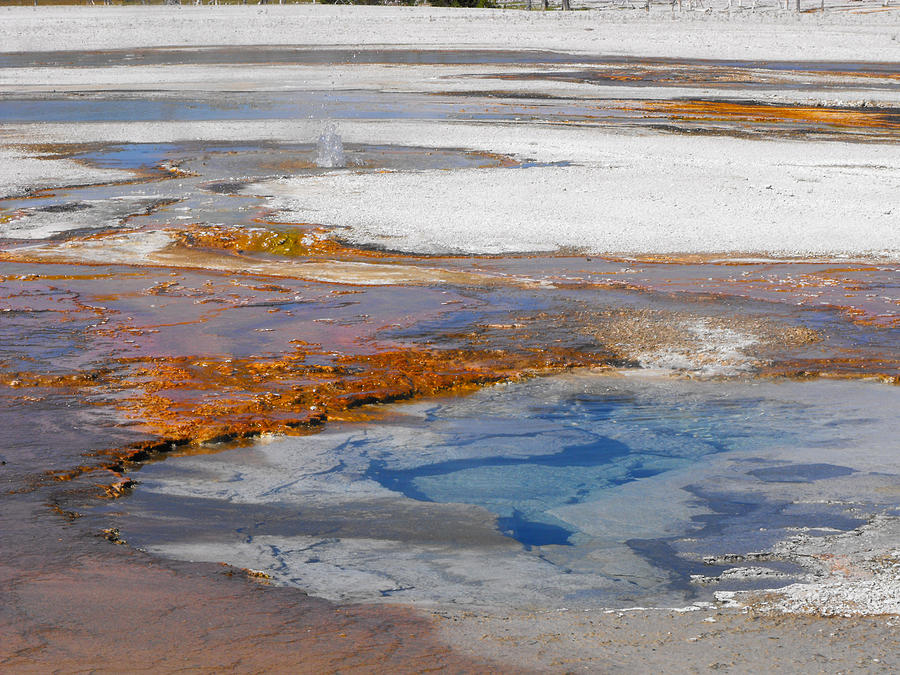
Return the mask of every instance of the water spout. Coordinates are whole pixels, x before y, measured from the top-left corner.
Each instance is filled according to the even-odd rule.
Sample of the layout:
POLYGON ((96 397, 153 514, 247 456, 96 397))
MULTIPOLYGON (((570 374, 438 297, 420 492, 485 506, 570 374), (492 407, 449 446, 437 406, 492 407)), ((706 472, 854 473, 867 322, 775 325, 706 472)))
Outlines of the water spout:
POLYGON ((324 168, 333 168, 345 166, 346 160, 342 140, 337 131, 334 123, 329 122, 325 127, 317 142, 317 157, 316 162, 317 166, 324 168))

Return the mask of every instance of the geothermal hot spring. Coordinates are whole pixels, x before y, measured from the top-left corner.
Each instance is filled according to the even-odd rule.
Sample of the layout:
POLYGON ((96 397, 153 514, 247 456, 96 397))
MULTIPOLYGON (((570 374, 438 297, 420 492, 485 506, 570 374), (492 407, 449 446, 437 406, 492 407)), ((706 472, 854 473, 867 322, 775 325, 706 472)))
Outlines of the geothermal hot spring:
MULTIPOLYGON (((118 479, 105 500, 78 504, 83 521, 111 539, 165 558, 228 563, 263 579, 336 601, 500 608, 680 607, 714 599, 717 592, 780 588, 810 578, 801 558, 777 552, 786 539, 842 534, 867 523, 871 514, 898 515, 896 421, 900 408, 897 380, 896 265, 890 262, 756 257, 601 257, 576 247, 498 255, 473 255, 464 242, 444 250, 408 250, 409 236, 355 242, 350 226, 299 222, 274 206, 269 192, 286 180, 328 181, 457 171, 534 172, 571 169, 578 162, 423 143, 359 139, 366 124, 418 121, 480 125, 596 125, 638 134, 667 133, 885 141, 896 123, 896 110, 801 110, 690 101, 621 103, 465 93, 318 90, 305 92, 235 92, 232 96, 115 94, 74 97, 49 93, 0 100, 0 120, 9 124, 73 122, 269 124, 306 124, 303 138, 101 140, 39 149, 92 168, 127 172, 114 179, 29 190, 0 200, 8 320, 1 324, 0 358, 19 397, 8 424, 33 463, 94 485, 103 482, 79 453, 130 442, 129 432, 163 438, 165 453, 95 461, 118 479), (60 405, 75 407, 100 430, 86 440, 54 425, 60 405), (51 468, 30 436, 36 428, 73 452, 51 468), (40 397, 44 381, 78 388, 79 396, 40 397), (116 434, 101 428, 101 409, 115 411, 116 434), (342 140, 341 123, 356 130, 356 141, 342 140), (385 353, 386 370, 371 375, 385 353)), ((738 70, 836 69, 835 64, 692 63, 699 85, 732 87, 738 70)), ((515 74, 508 81, 600 82, 604 73, 589 62, 583 71, 515 74)), ((565 54, 458 53, 476 63, 557 63, 565 54)), ((135 59, 232 59, 239 50, 143 51, 135 59)), ((668 62, 649 67, 636 87, 671 77, 668 62)), ((616 61, 617 84, 645 67, 616 61)), ((751 88, 797 87, 770 74, 751 88)), ((90 67, 97 56, 74 51, 66 58, 90 67)), ((418 54, 441 64, 447 53, 418 54)), ((400 54, 369 55, 400 64, 400 54)))

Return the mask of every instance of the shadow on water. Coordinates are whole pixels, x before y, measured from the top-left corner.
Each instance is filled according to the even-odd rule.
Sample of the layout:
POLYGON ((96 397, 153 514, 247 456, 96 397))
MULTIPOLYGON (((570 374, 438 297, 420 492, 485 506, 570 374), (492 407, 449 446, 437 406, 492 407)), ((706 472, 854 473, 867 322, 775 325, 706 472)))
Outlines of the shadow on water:
POLYGON ((715 418, 732 418, 735 422, 726 435, 704 423, 690 405, 680 409, 653 408, 632 395, 595 395, 580 393, 555 401, 530 406, 528 417, 536 422, 512 432, 508 425, 516 422, 505 418, 472 420, 470 424, 452 423, 444 430, 454 447, 475 452, 497 448, 493 453, 421 464, 412 468, 393 467, 390 461, 370 460, 364 477, 406 497, 425 502, 452 502, 479 505, 496 514, 498 529, 527 548, 554 545, 569 545, 577 530, 554 517, 554 507, 576 505, 596 497, 598 489, 609 489, 684 466, 711 453, 725 452, 748 435, 741 422, 744 412, 764 404, 758 399, 707 401, 706 414, 715 418), (652 425, 656 442, 645 445, 635 438, 636 446, 602 434, 604 425, 615 425, 617 417, 631 425, 652 425), (589 442, 566 444, 564 436, 547 433, 546 428, 578 428, 590 438, 589 442), (536 448, 561 447, 556 453, 536 452, 536 448), (533 434, 546 438, 547 447, 531 439, 533 434), (521 439, 521 450, 515 450, 521 439))
POLYGON ((511 517, 501 517, 496 520, 499 531, 521 542, 526 550, 530 550, 535 546, 562 545, 571 546, 570 538, 574 533, 573 531, 559 526, 528 520, 519 510, 514 510, 511 517))
MULTIPOLYGON (((437 501, 428 494, 421 479, 430 478, 439 482, 456 474, 468 474, 472 479, 464 501, 497 510, 497 499, 501 494, 512 500, 528 499, 530 492, 541 491, 540 481, 533 481, 532 469, 536 467, 555 469, 572 469, 602 466, 614 459, 628 455, 632 450, 626 445, 612 439, 602 437, 589 444, 566 447, 559 452, 548 455, 513 457, 498 455, 445 461, 409 469, 390 469, 385 461, 373 461, 364 476, 391 490, 420 501, 437 501), (510 468, 507 481, 501 485, 483 480, 483 476, 491 476, 491 468, 510 468)), ((529 550, 534 546, 569 545, 574 531, 557 525, 530 519, 519 509, 513 507, 511 515, 499 515, 497 524, 500 531, 520 542, 529 550)), ((614 485, 658 473, 655 469, 636 468, 627 475, 612 481, 614 485)), ((577 503, 588 491, 575 485, 574 494, 567 498, 567 503, 577 503)), ((559 485, 561 493, 572 486, 559 485)))

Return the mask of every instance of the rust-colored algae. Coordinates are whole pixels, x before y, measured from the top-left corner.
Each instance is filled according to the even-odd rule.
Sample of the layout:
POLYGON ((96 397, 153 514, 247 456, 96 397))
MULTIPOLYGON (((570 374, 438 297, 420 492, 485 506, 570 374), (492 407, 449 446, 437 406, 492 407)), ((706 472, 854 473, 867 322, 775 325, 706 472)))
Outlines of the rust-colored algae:
MULTIPOLYGON (((176 240, 186 247, 245 252, 264 253, 287 257, 302 257, 346 255, 350 251, 335 241, 326 237, 326 230, 309 225, 299 229, 279 231, 262 228, 228 227, 222 226, 200 226, 176 233, 176 240)), ((361 251, 353 250, 353 254, 361 254, 361 251)))
POLYGON ((62 374, 48 374, 25 372, 0 372, 0 386, 7 386, 13 388, 82 388, 99 386, 108 382, 109 371, 104 369, 99 370, 62 374))
POLYGON ((103 496, 118 497, 133 485, 121 476, 129 464, 161 457, 177 449, 203 452, 205 447, 271 433, 290 434, 312 433, 328 420, 346 419, 361 407, 447 393, 465 393, 487 384, 582 367, 634 365, 657 354, 679 354, 699 368, 734 365, 766 377, 832 377, 875 378, 896 383, 900 361, 859 355, 838 359, 798 359, 787 356, 792 350, 821 342, 822 336, 812 329, 761 318, 718 317, 651 309, 618 308, 599 311, 574 310, 561 314, 535 313, 509 314, 507 322, 476 325, 466 332, 442 335, 440 339, 468 346, 447 348, 414 345, 369 353, 343 354, 325 351, 320 346, 295 339, 292 352, 266 357, 191 356, 118 358, 109 369, 65 375, 5 374, 2 383, 15 387, 68 387, 76 391, 100 386, 117 394, 115 405, 155 440, 89 453, 93 461, 69 470, 46 474, 52 480, 68 480, 90 472, 111 471, 113 480, 100 488, 103 496), (702 341, 710 331, 752 346, 724 355, 702 341))
MULTIPOLYGON (((487 384, 578 367, 637 366, 667 352, 685 357, 699 370, 724 365, 715 337, 750 342, 726 355, 742 373, 790 377, 875 377, 895 382, 900 365, 863 354, 847 356, 847 364, 825 358, 796 361, 790 355, 827 353, 828 348, 803 350, 823 339, 816 330, 748 316, 718 317, 686 312, 627 307, 596 309, 574 305, 564 313, 510 312, 460 330, 459 334, 419 335, 429 341, 407 345, 382 343, 369 334, 357 334, 357 346, 338 352, 299 339, 271 342, 274 352, 266 356, 239 357, 220 354, 169 355, 165 333, 151 339, 130 358, 107 357, 105 368, 53 375, 9 369, 0 376, 0 385, 32 389, 59 387, 112 394, 96 405, 114 406, 132 421, 132 428, 155 439, 92 452, 81 466, 45 475, 46 480, 67 481, 89 473, 104 475, 99 495, 115 498, 132 487, 124 476, 130 464, 152 460, 173 452, 208 452, 213 446, 269 434, 313 434, 325 421, 357 417, 371 405, 449 393, 464 393, 487 384)), ((152 277, 152 282, 132 291, 111 293, 107 281, 117 277, 106 273, 26 275, 28 281, 101 281, 100 286, 82 299, 78 293, 66 295, 75 311, 105 316, 90 326, 90 335, 118 345, 165 327, 207 323, 232 306, 246 306, 239 292, 295 294, 288 281, 276 282, 267 273, 288 278, 302 277, 295 261, 271 261, 256 257, 253 273, 187 287, 182 276, 144 270, 133 274, 152 277), (147 309, 147 296, 188 298, 177 321, 162 324, 156 311, 144 313, 137 326, 114 307, 147 309), (121 317, 106 323, 106 316, 121 317)), ((246 228, 193 227, 173 234, 175 242, 161 254, 168 264, 210 270, 219 267, 240 269, 250 252, 281 258, 321 256, 343 260, 358 253, 324 236, 324 232, 300 228, 286 232, 265 228, 246 228)), ((654 283, 628 277, 603 283, 559 282, 557 289, 581 286, 645 292, 670 286, 684 300, 705 303, 742 295, 727 289, 757 285, 770 291, 833 287, 842 291, 864 292, 867 280, 858 276, 883 272, 878 266, 858 265, 792 274, 752 268, 753 276, 716 279, 686 287, 695 277, 679 280, 677 273, 654 283)), ((452 270, 439 273, 470 286, 495 278, 497 284, 515 285, 514 278, 452 270)), ((642 261, 647 264, 676 264, 684 261, 674 256, 642 261)), ((344 281, 335 294, 360 293, 344 281)), ((382 276, 393 266, 366 263, 382 276)), ((17 284, 24 275, 7 275, 4 279, 17 284)), ((331 321, 330 317, 314 315, 311 321, 331 321)), ((86 238, 104 242, 105 234, 86 238)), ((421 269, 412 264, 397 267, 421 269)))
POLYGON ((578 367, 604 365, 606 359, 600 354, 558 349, 510 351, 502 350, 420 349, 397 350, 366 355, 337 356, 329 366, 306 363, 309 351, 301 346, 294 354, 268 360, 191 358, 161 358, 132 362, 129 376, 118 378, 111 376, 107 383, 125 393, 118 406, 159 440, 138 442, 124 447, 91 452, 94 463, 45 474, 50 480, 70 480, 87 473, 112 471, 114 481, 100 486, 101 495, 112 499, 126 493, 135 484, 121 475, 128 465, 164 456, 176 448, 229 442, 270 433, 293 434, 314 432, 323 422, 359 407, 440 394, 468 392, 486 384, 578 367))
POLYGON ((683 120, 726 121, 748 124, 801 123, 839 127, 895 130, 900 129, 900 115, 895 109, 869 109, 816 106, 763 104, 752 102, 735 102, 712 100, 692 100, 686 101, 656 100, 631 103, 633 109, 655 114, 661 113, 683 120))
POLYGON ((183 359, 159 359, 136 370, 125 385, 134 393, 120 405, 155 433, 174 442, 222 440, 268 432, 288 433, 300 427, 315 426, 332 415, 365 404, 383 403, 450 391, 462 391, 491 382, 521 377, 533 371, 548 371, 597 363, 596 356, 573 353, 538 354, 484 351, 410 349, 360 356, 339 356, 329 366, 305 363, 306 352, 300 351, 283 358, 264 361, 233 359, 222 361, 183 359))

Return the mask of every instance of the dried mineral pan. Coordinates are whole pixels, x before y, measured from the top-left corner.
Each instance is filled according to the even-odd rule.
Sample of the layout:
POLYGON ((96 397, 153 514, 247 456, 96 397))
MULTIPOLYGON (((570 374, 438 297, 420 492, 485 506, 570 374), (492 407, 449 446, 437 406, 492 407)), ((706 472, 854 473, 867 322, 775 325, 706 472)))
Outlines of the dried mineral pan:
MULTIPOLYGON (((556 134, 533 128, 534 154, 557 158, 569 154, 580 165, 539 167, 520 170, 492 169, 365 175, 343 173, 311 178, 294 178, 257 185, 254 191, 274 195, 271 204, 287 220, 350 228, 340 235, 350 242, 419 253, 461 253, 484 254, 572 249, 595 253, 703 253, 736 252, 793 256, 826 255, 870 256, 895 259, 900 255, 900 202, 900 156, 894 146, 792 141, 751 141, 715 138, 616 135, 589 129, 556 134)), ((504 142, 484 137, 496 152, 504 142)))

